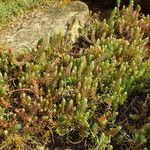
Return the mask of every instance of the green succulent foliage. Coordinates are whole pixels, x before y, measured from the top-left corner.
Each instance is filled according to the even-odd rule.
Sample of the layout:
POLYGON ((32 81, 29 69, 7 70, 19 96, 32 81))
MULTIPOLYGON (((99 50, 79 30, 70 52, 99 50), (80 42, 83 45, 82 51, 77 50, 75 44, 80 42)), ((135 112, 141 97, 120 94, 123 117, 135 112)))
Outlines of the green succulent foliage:
MULTIPOLYGON (((100 21, 97 16, 92 16, 85 28, 81 30, 80 36, 74 45, 69 41, 68 36, 55 35, 57 36, 50 39, 50 46, 42 49, 29 49, 17 57, 13 52, 5 50, 0 52, 0 138, 0 147, 9 147, 10 145, 17 148, 21 145, 25 149, 27 145, 35 149, 39 149, 42 144, 46 146, 54 141, 54 133, 63 138, 67 137, 67 142, 71 141, 72 137, 71 132, 77 132, 81 140, 87 139, 90 140, 89 148, 97 150, 112 149, 111 140, 122 128, 115 123, 120 107, 124 105, 128 97, 136 87, 136 84, 139 79, 145 78, 149 84, 149 78, 147 78, 149 71, 149 56, 147 56, 148 50, 150 24, 149 23, 149 16, 143 16, 139 18, 139 10, 133 10, 133 6, 122 10, 121 11, 116 7, 109 20, 100 21)), ((146 132, 149 125, 144 126, 146 132)), ((138 135, 137 139, 142 139, 138 135)), ((146 140, 141 142, 145 144, 146 140)))

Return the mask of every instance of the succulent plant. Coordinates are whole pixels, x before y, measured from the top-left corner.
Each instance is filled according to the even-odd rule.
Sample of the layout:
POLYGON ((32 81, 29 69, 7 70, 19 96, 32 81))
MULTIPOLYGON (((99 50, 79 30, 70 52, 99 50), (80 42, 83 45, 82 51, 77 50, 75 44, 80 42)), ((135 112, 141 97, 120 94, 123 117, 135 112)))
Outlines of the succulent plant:
MULTIPOLYGON (((142 92, 149 86, 149 45, 150 29, 149 16, 140 16, 138 7, 135 11, 132 5, 121 10, 116 7, 108 20, 100 21, 96 15, 92 16, 80 33, 80 36, 74 45, 67 43, 69 37, 67 35, 63 36, 59 35, 50 38, 50 43, 49 47, 41 49, 31 49, 18 56, 12 52, 6 50, 0 51, 0 138, 0 147, 7 147, 11 146, 15 148, 25 149, 30 146, 33 149, 38 149, 45 148, 55 140, 55 135, 59 136, 62 140, 64 137, 69 144, 73 137, 72 133, 77 132, 82 142, 85 139, 89 140, 89 148, 93 145, 92 149, 112 149, 111 141, 120 133, 124 131, 122 127, 116 123, 120 108, 124 106, 128 99, 140 84, 142 92), (139 83, 144 80, 146 82, 139 83)), ((143 131, 139 130, 137 135, 132 136, 143 144, 148 143, 146 132, 149 132, 149 122, 142 126, 143 131)), ((135 114, 130 114, 131 119, 138 119, 135 114)))

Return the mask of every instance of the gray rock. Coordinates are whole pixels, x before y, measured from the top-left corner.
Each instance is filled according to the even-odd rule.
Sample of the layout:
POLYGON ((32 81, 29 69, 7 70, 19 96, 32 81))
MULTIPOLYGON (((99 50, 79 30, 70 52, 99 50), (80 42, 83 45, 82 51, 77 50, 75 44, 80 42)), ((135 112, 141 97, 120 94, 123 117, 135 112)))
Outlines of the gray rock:
POLYGON ((20 50, 25 47, 34 47, 37 45, 37 41, 41 38, 47 36, 52 36, 59 33, 64 34, 70 34, 70 39, 74 42, 76 38, 77 36, 78 38, 78 29, 83 27, 86 22, 88 19, 89 15, 89 11, 88 7, 85 3, 78 1, 74 2, 72 2, 69 4, 63 7, 52 7, 48 9, 45 11, 34 11, 16 19, 15 23, 12 26, 8 27, 4 30, 0 31, 0 45, 4 44, 8 46, 7 47, 11 48, 15 51, 20 50))

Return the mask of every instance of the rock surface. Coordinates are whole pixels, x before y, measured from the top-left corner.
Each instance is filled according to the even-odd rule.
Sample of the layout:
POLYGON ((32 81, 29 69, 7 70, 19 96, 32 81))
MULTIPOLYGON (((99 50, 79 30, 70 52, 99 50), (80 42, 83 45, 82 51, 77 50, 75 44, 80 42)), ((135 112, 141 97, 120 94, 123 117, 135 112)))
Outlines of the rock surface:
POLYGON ((10 48, 11 48, 15 51, 20 50, 23 48, 28 47, 35 47, 39 39, 46 36, 46 35, 50 35, 51 36, 56 33, 60 33, 64 34, 69 33, 73 42, 78 35, 78 28, 82 27, 86 22, 88 19, 89 15, 89 11, 88 7, 85 3, 78 1, 75 2, 72 2, 69 4, 63 7, 51 7, 48 9, 40 11, 36 11, 36 10, 27 14, 17 18, 16 19, 15 23, 9 27, 0 31, 0 45, 5 45, 10 48))

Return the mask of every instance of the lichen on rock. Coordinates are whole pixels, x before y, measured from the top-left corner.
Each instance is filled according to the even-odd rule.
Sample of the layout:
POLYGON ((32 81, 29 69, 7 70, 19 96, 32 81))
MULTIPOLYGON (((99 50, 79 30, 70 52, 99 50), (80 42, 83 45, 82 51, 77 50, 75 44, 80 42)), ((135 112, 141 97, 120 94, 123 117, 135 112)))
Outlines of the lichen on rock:
POLYGON ((83 26, 88 19, 89 14, 89 10, 87 5, 85 3, 78 1, 74 2, 72 2, 65 6, 61 7, 52 7, 48 9, 40 11, 34 11, 20 17, 16 18, 16 22, 11 26, 5 29, 0 31, 0 45, 4 44, 8 47, 14 49, 12 50, 16 51, 20 50, 26 47, 34 47, 37 45, 37 41, 41 38, 42 38, 48 35, 52 36, 59 33, 64 34, 69 33, 71 36, 72 41, 74 41, 76 37, 77 35, 78 37, 78 28, 83 26))

